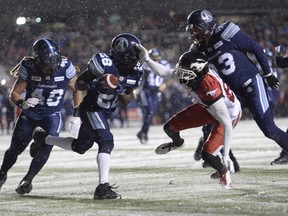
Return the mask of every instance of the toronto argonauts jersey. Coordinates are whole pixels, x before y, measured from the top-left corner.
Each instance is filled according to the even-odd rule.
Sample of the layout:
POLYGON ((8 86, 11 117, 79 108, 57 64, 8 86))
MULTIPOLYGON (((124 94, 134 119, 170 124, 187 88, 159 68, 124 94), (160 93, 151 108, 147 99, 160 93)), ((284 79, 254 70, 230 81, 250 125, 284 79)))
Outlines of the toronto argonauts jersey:
POLYGON ((50 76, 44 76, 41 71, 39 67, 36 63, 35 59, 25 57, 21 62, 18 72, 18 76, 22 79, 26 81, 27 85, 25 95, 25 100, 29 98, 34 97, 40 99, 40 103, 33 108, 23 110, 24 114, 31 118, 36 120, 40 120, 56 112, 60 112, 64 101, 64 95, 67 89, 67 85, 70 80, 76 75, 76 70, 71 61, 64 57, 62 59, 59 69, 50 76))
MULTIPOLYGON (((88 63, 88 69, 95 75, 96 79, 104 74, 113 74, 119 78, 119 82, 125 92, 131 90, 139 86, 139 81, 143 73, 142 67, 136 67, 132 69, 127 69, 124 71, 119 71, 114 64, 112 59, 108 55, 104 53, 97 53, 92 57, 88 63)), ((88 111, 96 111, 103 108, 106 112, 113 112, 116 108, 118 104, 118 93, 108 93, 106 94, 88 90, 86 95, 81 104, 81 109, 88 111)))
MULTIPOLYGON (((156 92, 158 91, 161 84, 163 83, 164 79, 152 71, 150 67, 145 64, 144 66, 143 64, 143 69, 145 72, 144 77, 142 83, 143 81, 143 89, 152 92, 156 92)), ((161 60, 159 63, 163 65, 168 68, 170 68, 170 64, 165 60, 161 60)))
POLYGON ((251 37, 240 31, 240 27, 231 22, 227 22, 219 26, 218 26, 214 33, 209 40, 208 47, 199 47, 199 51, 205 52, 206 56, 208 57, 209 63, 213 65, 222 78, 232 89, 236 90, 240 88, 251 78, 255 77, 258 72, 256 65, 248 58, 247 53, 251 53, 254 54, 262 69, 265 75, 269 74, 270 72, 269 66, 265 56, 262 49, 251 37))

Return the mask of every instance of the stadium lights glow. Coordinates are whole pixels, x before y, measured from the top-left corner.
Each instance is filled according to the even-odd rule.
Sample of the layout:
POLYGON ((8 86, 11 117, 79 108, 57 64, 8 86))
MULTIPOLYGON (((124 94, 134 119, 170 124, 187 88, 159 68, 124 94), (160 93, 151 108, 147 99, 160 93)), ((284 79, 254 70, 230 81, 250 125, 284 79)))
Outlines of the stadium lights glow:
POLYGON ((38 16, 35 20, 36 23, 40 23, 41 22, 41 18, 39 17, 38 16))
POLYGON ((2 86, 6 85, 7 82, 6 79, 2 79, 1 81, 1 85, 4 85, 2 86))
POLYGON ((26 18, 24 17, 18 17, 16 20, 16 24, 18 25, 22 25, 26 23, 26 18))

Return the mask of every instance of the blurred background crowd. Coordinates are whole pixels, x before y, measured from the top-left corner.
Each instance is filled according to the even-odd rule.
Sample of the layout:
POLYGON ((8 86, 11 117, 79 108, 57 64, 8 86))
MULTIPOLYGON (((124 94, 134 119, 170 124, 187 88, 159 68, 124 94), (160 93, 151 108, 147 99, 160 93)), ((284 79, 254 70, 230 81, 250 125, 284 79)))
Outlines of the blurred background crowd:
MULTIPOLYGON (((86 1, 73 0, 68 3, 58 3, 52 0, 47 3, 35 0, 29 0, 22 3, 12 0, 4 5, 0 5, 3 15, 0 21, 0 109, 1 129, 2 133, 10 133, 14 120, 14 107, 9 103, 8 95, 15 78, 9 76, 10 70, 25 56, 31 55, 31 48, 34 41, 42 37, 48 37, 57 42, 61 49, 63 55, 68 57, 82 72, 86 67, 87 63, 94 53, 101 52, 109 52, 109 48, 112 38, 120 33, 127 32, 135 34, 146 48, 157 47, 161 52, 162 59, 168 60, 173 68, 182 53, 188 50, 191 43, 185 30, 187 15, 195 9, 205 8, 211 11, 214 15, 218 24, 229 20, 238 24, 242 30, 253 37, 265 51, 272 67, 278 75, 280 80, 280 89, 272 94, 277 97, 277 104, 273 104, 275 117, 287 116, 288 106, 288 70, 278 69, 275 65, 274 47, 278 45, 287 45, 288 41, 288 7, 286 1, 265 1, 261 4, 256 1, 229 1, 229 6, 226 1, 188 1, 165 1, 159 1, 164 4, 147 1, 133 1, 127 0, 124 5, 119 1, 90 0, 86 1)), ((190 102, 185 93, 177 83, 167 80, 162 88, 163 97, 155 119, 155 124, 163 123, 169 117, 190 102)), ((129 121, 141 118, 137 108, 137 102, 133 102, 127 109, 120 107, 115 119, 111 119, 111 124, 118 118, 121 127, 129 126, 129 121)), ((73 112, 73 106, 70 101, 71 95, 67 94, 67 100, 63 109, 64 123, 73 112)), ((249 113, 244 113, 243 118, 250 118, 249 113)))

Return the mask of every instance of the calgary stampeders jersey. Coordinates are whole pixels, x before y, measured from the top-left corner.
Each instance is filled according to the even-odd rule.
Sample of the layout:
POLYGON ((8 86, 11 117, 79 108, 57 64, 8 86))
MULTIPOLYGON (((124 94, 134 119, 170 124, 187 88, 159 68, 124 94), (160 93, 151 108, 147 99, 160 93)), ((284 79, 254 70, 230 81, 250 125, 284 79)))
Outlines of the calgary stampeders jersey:
MULTIPOLYGON (((93 75, 97 78, 105 74, 113 74, 119 78, 119 82, 125 92, 132 90, 138 86, 143 73, 143 70, 141 66, 137 67, 137 66, 131 69, 124 71, 119 71, 115 65, 114 65, 113 61, 110 56, 104 53, 97 53, 89 60, 88 64, 88 68, 93 75)), ((106 94, 88 90, 86 95, 81 104, 81 108, 85 111, 97 111, 103 108, 107 112, 113 112, 116 108, 119 102, 118 99, 118 92, 112 93, 108 93, 106 94)))
POLYGON ((239 113, 241 113, 241 106, 239 101, 232 90, 230 88, 227 84, 223 82, 223 81, 216 72, 210 69, 208 73, 204 76, 200 84, 196 90, 194 91, 190 88, 189 87, 190 92, 188 93, 192 96, 193 103, 197 103, 200 104, 207 109, 209 113, 213 116, 215 116, 211 108, 210 110, 209 108, 211 105, 222 97, 224 97, 224 101, 229 113, 231 120, 233 120, 239 117, 239 113))
POLYGON ((34 58, 26 57, 21 61, 18 71, 18 76, 22 79, 26 81, 27 85, 26 87, 25 98, 24 100, 34 97, 39 99, 41 101, 34 108, 24 109, 23 112, 25 115, 35 120, 40 120, 54 113, 61 111, 63 104, 64 100, 64 96, 67 89, 68 83, 76 74, 76 69, 72 63, 67 58, 62 56, 61 59, 61 63, 57 71, 56 71, 50 76, 44 76, 41 71, 34 58))

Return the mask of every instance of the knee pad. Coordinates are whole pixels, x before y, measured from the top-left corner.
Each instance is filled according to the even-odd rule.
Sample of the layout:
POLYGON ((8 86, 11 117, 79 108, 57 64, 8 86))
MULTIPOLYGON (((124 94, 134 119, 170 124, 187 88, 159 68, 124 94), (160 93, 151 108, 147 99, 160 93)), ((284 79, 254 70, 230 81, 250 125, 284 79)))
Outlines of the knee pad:
POLYGON ((97 133, 97 140, 95 140, 99 146, 98 153, 106 153, 110 154, 112 151, 114 147, 114 142, 112 133, 108 130, 98 130, 97 133))

